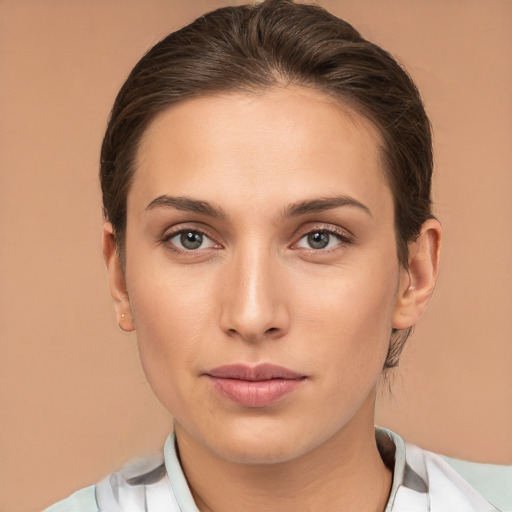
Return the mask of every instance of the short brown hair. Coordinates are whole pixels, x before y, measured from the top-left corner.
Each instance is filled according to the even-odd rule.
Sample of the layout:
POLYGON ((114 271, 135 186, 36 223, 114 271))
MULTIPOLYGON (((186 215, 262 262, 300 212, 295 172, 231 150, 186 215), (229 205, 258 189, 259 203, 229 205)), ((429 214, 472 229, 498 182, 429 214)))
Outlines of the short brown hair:
MULTIPOLYGON (((319 90, 371 120, 380 131, 383 141, 383 167, 393 194, 398 258, 403 268, 408 266, 408 243, 417 237, 425 220, 431 217, 431 181, 433 161, 430 124, 417 89, 407 72, 384 50, 365 39, 349 24, 316 5, 295 3, 291 0, 266 0, 260 4, 221 8, 202 16, 182 29, 170 34, 147 52, 133 69, 115 100, 101 150, 101 178, 104 217, 112 223, 120 257, 124 260, 127 196, 133 176, 138 146, 146 129, 159 113, 184 100, 220 92, 252 92, 292 84, 319 90)), ((391 344, 386 367, 396 366, 408 331, 392 333, 401 340, 391 344)))

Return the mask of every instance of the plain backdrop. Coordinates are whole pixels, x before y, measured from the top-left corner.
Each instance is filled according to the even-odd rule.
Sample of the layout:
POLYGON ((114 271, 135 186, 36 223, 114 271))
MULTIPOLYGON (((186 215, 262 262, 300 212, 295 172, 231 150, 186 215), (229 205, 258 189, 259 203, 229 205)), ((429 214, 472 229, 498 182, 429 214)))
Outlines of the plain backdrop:
MULTIPOLYGON (((205 11, 227 3, 222 1, 124 0, 2 0, 0 4, 0 510, 12 512, 37 511, 81 487, 92 484, 133 457, 160 450, 172 423, 169 416, 154 398, 139 365, 135 337, 119 331, 110 300, 100 246, 101 214, 97 176, 99 147, 112 101, 132 66, 152 44, 205 11)), ((380 393, 376 421, 428 449, 465 459, 512 464, 512 143, 512 0, 324 0, 319 3, 355 25, 366 37, 390 50, 418 82, 434 127, 436 159, 435 178, 436 212, 446 231, 441 277, 429 311, 410 339, 399 369, 380 393)))

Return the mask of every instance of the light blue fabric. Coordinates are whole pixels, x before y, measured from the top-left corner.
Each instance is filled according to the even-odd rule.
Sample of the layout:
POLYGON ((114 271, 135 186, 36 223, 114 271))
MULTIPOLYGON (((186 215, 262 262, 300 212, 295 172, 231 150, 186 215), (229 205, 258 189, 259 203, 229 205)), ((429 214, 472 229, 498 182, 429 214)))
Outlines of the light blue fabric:
MULTIPOLYGON (((473 463, 444 458, 411 445, 406 445, 400 437, 388 430, 376 428, 376 438, 382 458, 390 467, 394 466, 391 494, 385 512, 483 512, 512 511, 512 467, 473 463), (486 503, 482 496, 486 497, 494 506, 486 503)), ((63 501, 45 510, 51 512, 197 512, 198 510, 184 476, 176 449, 174 434, 171 434, 166 442, 164 454, 133 461, 118 472, 108 476, 98 484, 79 491, 63 501)))
POLYGON ((483 463, 470 462, 453 458, 443 457, 461 476, 484 496, 493 504, 502 511, 512 512, 512 466, 487 464, 483 463))
POLYGON ((81 489, 66 499, 46 509, 44 512, 100 512, 96 502, 95 491, 95 485, 81 489))

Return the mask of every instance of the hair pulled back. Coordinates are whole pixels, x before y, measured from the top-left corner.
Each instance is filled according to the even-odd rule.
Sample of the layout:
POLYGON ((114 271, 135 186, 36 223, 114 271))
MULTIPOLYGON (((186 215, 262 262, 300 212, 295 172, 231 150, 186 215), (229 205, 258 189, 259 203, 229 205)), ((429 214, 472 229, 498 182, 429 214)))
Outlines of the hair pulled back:
MULTIPOLYGON (((134 175, 138 146, 145 131, 156 116, 179 102, 210 94, 232 92, 254 93, 291 84, 318 90, 366 117, 379 129, 383 142, 382 152, 383 168, 393 195, 398 259, 403 268, 408 266, 408 243, 417 237, 425 220, 432 217, 430 192, 433 161, 430 124, 417 89, 408 74, 385 50, 366 40, 349 24, 316 5, 295 3, 291 0, 266 0, 258 4, 221 8, 202 16, 182 29, 170 34, 147 52, 133 69, 116 98, 102 145, 100 174, 104 217, 112 223, 119 255, 124 264, 127 197, 134 175)), ((395 367, 409 331, 394 331, 385 367, 395 367)))

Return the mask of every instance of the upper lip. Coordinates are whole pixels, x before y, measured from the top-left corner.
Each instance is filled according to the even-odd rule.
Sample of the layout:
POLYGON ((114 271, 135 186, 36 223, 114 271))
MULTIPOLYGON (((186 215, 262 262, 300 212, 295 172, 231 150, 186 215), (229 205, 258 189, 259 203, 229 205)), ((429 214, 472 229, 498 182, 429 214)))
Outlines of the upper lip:
POLYGON ((264 363, 256 366, 251 366, 244 364, 235 364, 225 365, 209 370, 206 374, 212 377, 242 380, 249 381, 261 381, 275 379, 296 379, 305 378, 305 376, 284 367, 268 363, 264 363))

